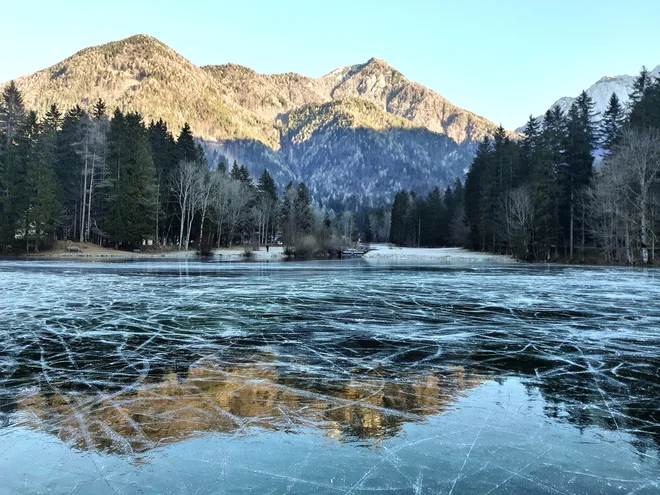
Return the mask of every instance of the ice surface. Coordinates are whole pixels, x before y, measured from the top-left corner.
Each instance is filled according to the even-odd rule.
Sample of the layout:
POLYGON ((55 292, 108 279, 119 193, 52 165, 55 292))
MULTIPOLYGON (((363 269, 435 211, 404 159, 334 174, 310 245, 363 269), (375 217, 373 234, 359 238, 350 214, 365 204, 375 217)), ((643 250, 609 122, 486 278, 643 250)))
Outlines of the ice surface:
POLYGON ((374 264, 358 261, 306 263, 108 263, 2 262, 0 268, 0 493, 373 493, 660 493, 660 302, 660 280, 655 271, 527 265, 425 266, 374 264))

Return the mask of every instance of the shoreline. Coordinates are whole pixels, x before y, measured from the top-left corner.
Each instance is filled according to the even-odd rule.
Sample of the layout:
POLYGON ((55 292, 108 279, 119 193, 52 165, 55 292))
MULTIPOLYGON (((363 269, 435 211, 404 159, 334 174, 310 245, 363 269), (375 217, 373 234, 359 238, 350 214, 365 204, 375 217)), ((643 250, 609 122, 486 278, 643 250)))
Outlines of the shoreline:
MULTIPOLYGON (((285 255, 283 246, 271 246, 267 253, 264 246, 253 252, 251 246, 214 249, 212 255, 200 256, 196 250, 179 251, 174 249, 162 251, 148 251, 137 253, 77 243, 75 245, 83 247, 81 252, 69 252, 62 248, 34 253, 0 255, 0 261, 51 261, 94 262, 133 262, 137 261, 150 262, 200 261, 255 262, 316 261, 332 259, 327 257, 296 258, 285 255)), ((362 260, 369 264, 387 263, 398 264, 418 263, 423 264, 439 264, 509 265, 514 264, 579 266, 633 268, 657 268, 658 264, 640 265, 613 264, 601 263, 593 260, 571 262, 563 259, 530 261, 517 259, 509 255, 502 255, 469 250, 455 247, 445 248, 398 247, 385 244, 371 244, 364 256, 350 260, 362 260)), ((338 261, 342 258, 331 258, 338 261)))
MULTIPOLYGON (((285 261, 289 258, 285 255, 283 246, 272 246, 267 253, 264 246, 253 252, 250 247, 214 249, 210 256, 201 256, 194 250, 180 251, 176 250, 160 251, 149 251, 137 253, 100 247, 92 244, 75 243, 82 250, 77 252, 69 252, 63 247, 37 253, 29 253, 17 255, 1 256, 0 260, 5 261, 13 260, 20 261, 172 261, 192 260, 237 261, 285 261)), ((386 262, 465 263, 493 263, 506 264, 519 262, 510 256, 476 252, 460 248, 403 248, 382 244, 370 245, 368 252, 359 258, 369 263, 386 262)), ((327 259, 325 258, 309 258, 309 260, 327 259)))
POLYGON ((37 253, 28 253, 0 256, 0 260, 43 261, 157 261, 177 261, 192 259, 215 259, 220 260, 224 259, 231 260, 243 259, 248 260, 277 260, 283 257, 284 248, 280 246, 273 246, 268 251, 263 247, 256 251, 252 251, 250 247, 239 247, 212 249, 212 255, 206 256, 200 256, 196 250, 185 250, 180 251, 176 249, 162 250, 146 250, 142 252, 123 251, 110 248, 101 247, 95 244, 87 243, 76 243, 66 244, 60 241, 54 249, 37 253), (74 246, 79 250, 71 252, 67 250, 68 246, 74 246), (251 255, 246 256, 246 248, 251 255))

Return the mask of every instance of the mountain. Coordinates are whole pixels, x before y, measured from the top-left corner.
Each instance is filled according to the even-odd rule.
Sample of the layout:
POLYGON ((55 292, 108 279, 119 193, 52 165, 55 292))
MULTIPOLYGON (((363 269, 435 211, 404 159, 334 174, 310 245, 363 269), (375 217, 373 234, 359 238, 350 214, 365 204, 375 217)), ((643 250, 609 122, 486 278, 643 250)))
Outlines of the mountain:
POLYGON ((319 78, 315 79, 291 73, 272 75, 258 74, 250 69, 233 64, 202 67, 224 87, 228 88, 240 104, 265 119, 276 119, 281 115, 301 106, 351 98, 358 98, 370 101, 386 112, 403 118, 417 125, 450 137, 458 143, 480 141, 486 135, 491 135, 497 126, 484 118, 455 106, 443 97, 419 84, 408 80, 399 72, 380 59, 372 58, 366 63, 337 69, 319 78))
POLYGON ((236 160, 247 165, 253 175, 258 176, 267 167, 281 187, 290 180, 305 181, 318 200, 325 202, 358 195, 389 198, 402 187, 423 192, 436 185, 445 185, 464 173, 471 160, 478 141, 493 133, 497 126, 482 117, 457 107, 435 92, 407 79, 383 60, 373 58, 363 64, 342 67, 316 79, 292 73, 265 75, 235 64, 198 67, 161 42, 147 35, 137 35, 127 39, 85 49, 51 67, 16 80, 27 107, 44 113, 53 102, 65 110, 77 104, 87 110, 100 97, 111 108, 139 111, 147 121, 164 118, 174 133, 187 121, 205 150, 210 165, 236 160))
MULTIPOLYGON (((616 93, 621 103, 625 106, 630 100, 629 95, 632 91, 633 84, 636 76, 626 75, 620 75, 618 76, 604 76, 586 90, 586 92, 593 100, 595 104, 596 118, 598 121, 606 109, 612 93, 616 93)), ((572 97, 562 97, 549 107, 550 109, 557 105, 566 114, 576 98, 572 97)), ((660 77, 660 64, 649 73, 654 77, 660 77)), ((525 125, 523 125, 515 131, 523 133, 525 125)), ((536 117, 537 120, 543 120, 543 115, 536 117)))

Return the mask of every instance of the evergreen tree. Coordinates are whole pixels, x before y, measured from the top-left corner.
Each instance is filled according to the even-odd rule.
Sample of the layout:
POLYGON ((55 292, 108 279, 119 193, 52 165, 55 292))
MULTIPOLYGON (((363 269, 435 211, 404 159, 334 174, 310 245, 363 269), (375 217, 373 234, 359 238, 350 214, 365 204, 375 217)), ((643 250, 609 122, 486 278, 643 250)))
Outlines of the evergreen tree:
POLYGON ((185 161, 198 161, 199 155, 197 148, 195 145, 191 129, 188 123, 186 122, 181 130, 177 140, 177 147, 178 153, 176 162, 185 161))
POLYGON ((447 229, 447 214, 441 193, 438 187, 435 187, 428 195, 422 206, 422 221, 420 227, 420 244, 425 246, 434 247, 445 245, 448 234, 447 229))
MULTIPOLYGON (((567 132, 562 171, 561 177, 563 184, 563 203, 566 221, 564 228, 569 238, 568 245, 570 258, 573 260, 576 211, 581 194, 589 183, 593 174, 593 163, 594 159, 592 153, 595 148, 597 140, 593 120, 593 102, 584 91, 576 100, 570 108, 567 119, 567 132)), ((581 224, 582 232, 582 247, 584 247, 585 224, 583 220, 581 224)), ((584 219, 584 210, 579 213, 584 219)))
POLYGON ((61 129, 57 134, 55 142, 55 157, 54 170, 59 184, 60 202, 62 206, 62 213, 58 223, 58 236, 66 239, 77 238, 80 221, 81 209, 80 185, 80 174, 83 167, 82 156, 76 152, 76 148, 83 140, 83 121, 87 116, 78 105, 68 110, 63 119, 61 129))
POLYGON ((243 165, 239 166, 236 160, 234 160, 230 174, 231 178, 249 186, 253 186, 253 181, 248 169, 243 165))
POLYGON ((18 227, 26 227, 22 219, 25 212, 25 175, 24 158, 21 153, 25 148, 19 149, 20 134, 24 129, 23 122, 25 115, 21 94, 12 80, 4 89, 0 103, 0 251, 4 252, 7 247, 15 248, 15 235, 18 227))
POLYGON ((0 103, 0 136, 3 136, 7 146, 14 140, 19 130, 25 115, 25 110, 21 93, 12 80, 4 89, 0 103))
POLYGON ((311 232, 312 222, 311 199, 307 188, 303 181, 298 186, 296 192, 296 197, 294 205, 298 232, 302 234, 311 232))
POLYGON ((124 115, 117 109, 110 125, 108 140, 108 160, 109 172, 105 186, 108 192, 107 201, 107 215, 104 225, 116 245, 125 244, 132 246, 139 246, 143 239, 153 237, 155 226, 154 214, 157 196, 156 173, 151 152, 151 146, 141 117, 137 112, 124 115))
POLYGON ((523 154, 522 158, 528 162, 527 164, 529 167, 529 162, 540 146, 541 142, 541 123, 530 115, 525 127, 524 132, 525 137, 522 142, 522 150, 523 154))
POLYGON ((555 109, 546 113, 542 127, 537 131, 533 129, 526 133, 526 137, 522 145, 526 162, 530 172, 530 187, 534 208, 534 238, 533 242, 536 256, 546 259, 550 259, 552 246, 556 243, 558 224, 558 186, 557 171, 563 159, 562 152, 565 139, 565 131, 564 118, 557 106, 555 109))
POLYGON ((612 93, 600 124, 599 133, 600 143, 607 153, 612 153, 617 143, 626 120, 624 110, 616 94, 612 93))
POLYGON ((56 104, 52 104, 46 114, 43 123, 43 127, 46 131, 53 132, 59 131, 62 125, 63 119, 62 113, 61 113, 56 104))
POLYGON ((647 130, 654 127, 660 128, 660 79, 653 79, 644 68, 635 82, 633 92, 631 95, 631 110, 629 120, 631 126, 640 130, 647 130))
POLYGON ((156 203, 156 231, 159 239, 167 237, 168 232, 176 232, 178 220, 174 212, 174 200, 171 188, 172 177, 177 165, 177 145, 164 120, 160 119, 156 122, 151 122, 148 128, 148 136, 151 148, 152 158, 156 173, 156 180, 158 197, 156 203))
POLYGON ((277 187, 274 180, 266 168, 262 174, 259 179, 257 186, 258 191, 273 202, 277 202, 277 187))
POLYGON ((39 251, 40 245, 47 239, 52 239, 54 234, 55 222, 60 213, 59 184, 54 170, 56 134, 57 112, 51 107, 49 122, 43 126, 39 126, 36 120, 36 115, 31 111, 26 120, 30 127, 29 133, 33 142, 29 145, 32 149, 30 153, 26 155, 26 179, 25 191, 28 208, 26 214, 26 243, 33 237, 34 251, 39 251))
POLYGON ((92 115, 94 119, 99 120, 106 118, 106 105, 101 98, 99 98, 93 107, 92 115))
POLYGON ((389 237, 391 242, 400 246, 405 246, 407 234, 407 222, 410 198, 408 193, 405 191, 400 191, 395 196, 392 208, 391 216, 390 233, 389 237))
POLYGON ((235 180, 240 180, 241 175, 240 168, 240 167, 235 159, 232 165, 232 167, 229 173, 230 177, 235 180))
POLYGON ((490 154, 491 142, 487 135, 480 144, 466 177, 465 188, 465 213, 466 219, 469 229, 467 247, 474 249, 485 249, 485 241, 486 235, 482 228, 482 201, 484 196, 485 182, 485 174, 490 154))
POLYGON ((642 66, 639 75, 634 79, 632 90, 629 94, 630 103, 631 107, 633 107, 642 100, 646 92, 647 88, 651 85, 652 81, 651 75, 645 66, 642 66))

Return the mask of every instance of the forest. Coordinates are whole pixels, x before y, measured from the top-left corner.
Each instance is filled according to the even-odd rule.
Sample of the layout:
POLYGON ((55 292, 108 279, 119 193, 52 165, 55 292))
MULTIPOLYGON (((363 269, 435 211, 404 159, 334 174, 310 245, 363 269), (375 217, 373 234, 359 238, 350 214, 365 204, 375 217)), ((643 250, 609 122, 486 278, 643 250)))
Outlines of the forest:
POLYGON ((70 240, 129 250, 147 247, 185 250, 191 247, 205 253, 216 247, 243 244, 261 245, 281 242, 300 255, 316 254, 350 244, 362 234, 363 241, 386 240, 389 233, 389 212, 387 208, 358 209, 352 212, 335 212, 322 207, 313 201, 304 183, 290 183, 280 191, 267 169, 255 180, 244 165, 208 164, 200 145, 195 144, 191 127, 186 123, 175 137, 163 119, 146 125, 138 113, 124 113, 117 108, 110 116, 103 101, 99 99, 88 113, 78 105, 64 113, 54 104, 42 118, 25 108, 18 88, 12 81, 4 88, 0 108, 0 252, 23 252, 47 249, 57 240, 70 240))
POLYGON ((586 92, 582 92, 565 115, 558 107, 551 108, 541 119, 530 118, 522 136, 509 136, 501 126, 492 138, 485 138, 479 147, 463 184, 459 182, 444 194, 444 208, 437 191, 425 198, 403 191, 396 196, 392 209, 391 241, 406 245, 461 245, 470 249, 513 255, 520 259, 633 264, 654 262, 660 223, 660 81, 650 77, 647 69, 643 68, 635 80, 629 104, 624 106, 613 93, 601 120, 596 120, 593 101, 586 92))
POLYGON ((267 169, 255 179, 244 165, 209 164, 188 123, 175 136, 162 119, 146 124, 138 113, 109 112, 101 99, 87 112, 77 106, 64 112, 53 104, 42 118, 24 107, 20 91, 12 81, 4 89, 0 103, 0 251, 7 253, 46 250, 57 240, 83 241, 120 249, 148 247, 206 252, 222 246, 282 243, 300 256, 326 253, 357 242, 390 242, 403 246, 459 246, 532 260, 584 261, 629 264, 654 262, 660 213, 660 83, 643 68, 634 83, 629 105, 623 105, 614 93, 601 119, 597 120, 592 99, 584 91, 565 114, 556 106, 539 119, 530 118, 522 136, 501 129, 482 141, 466 176, 443 190, 437 187, 425 196, 408 190, 397 193, 392 204, 376 208, 356 207, 337 212, 315 202, 304 183, 278 188, 267 169))

